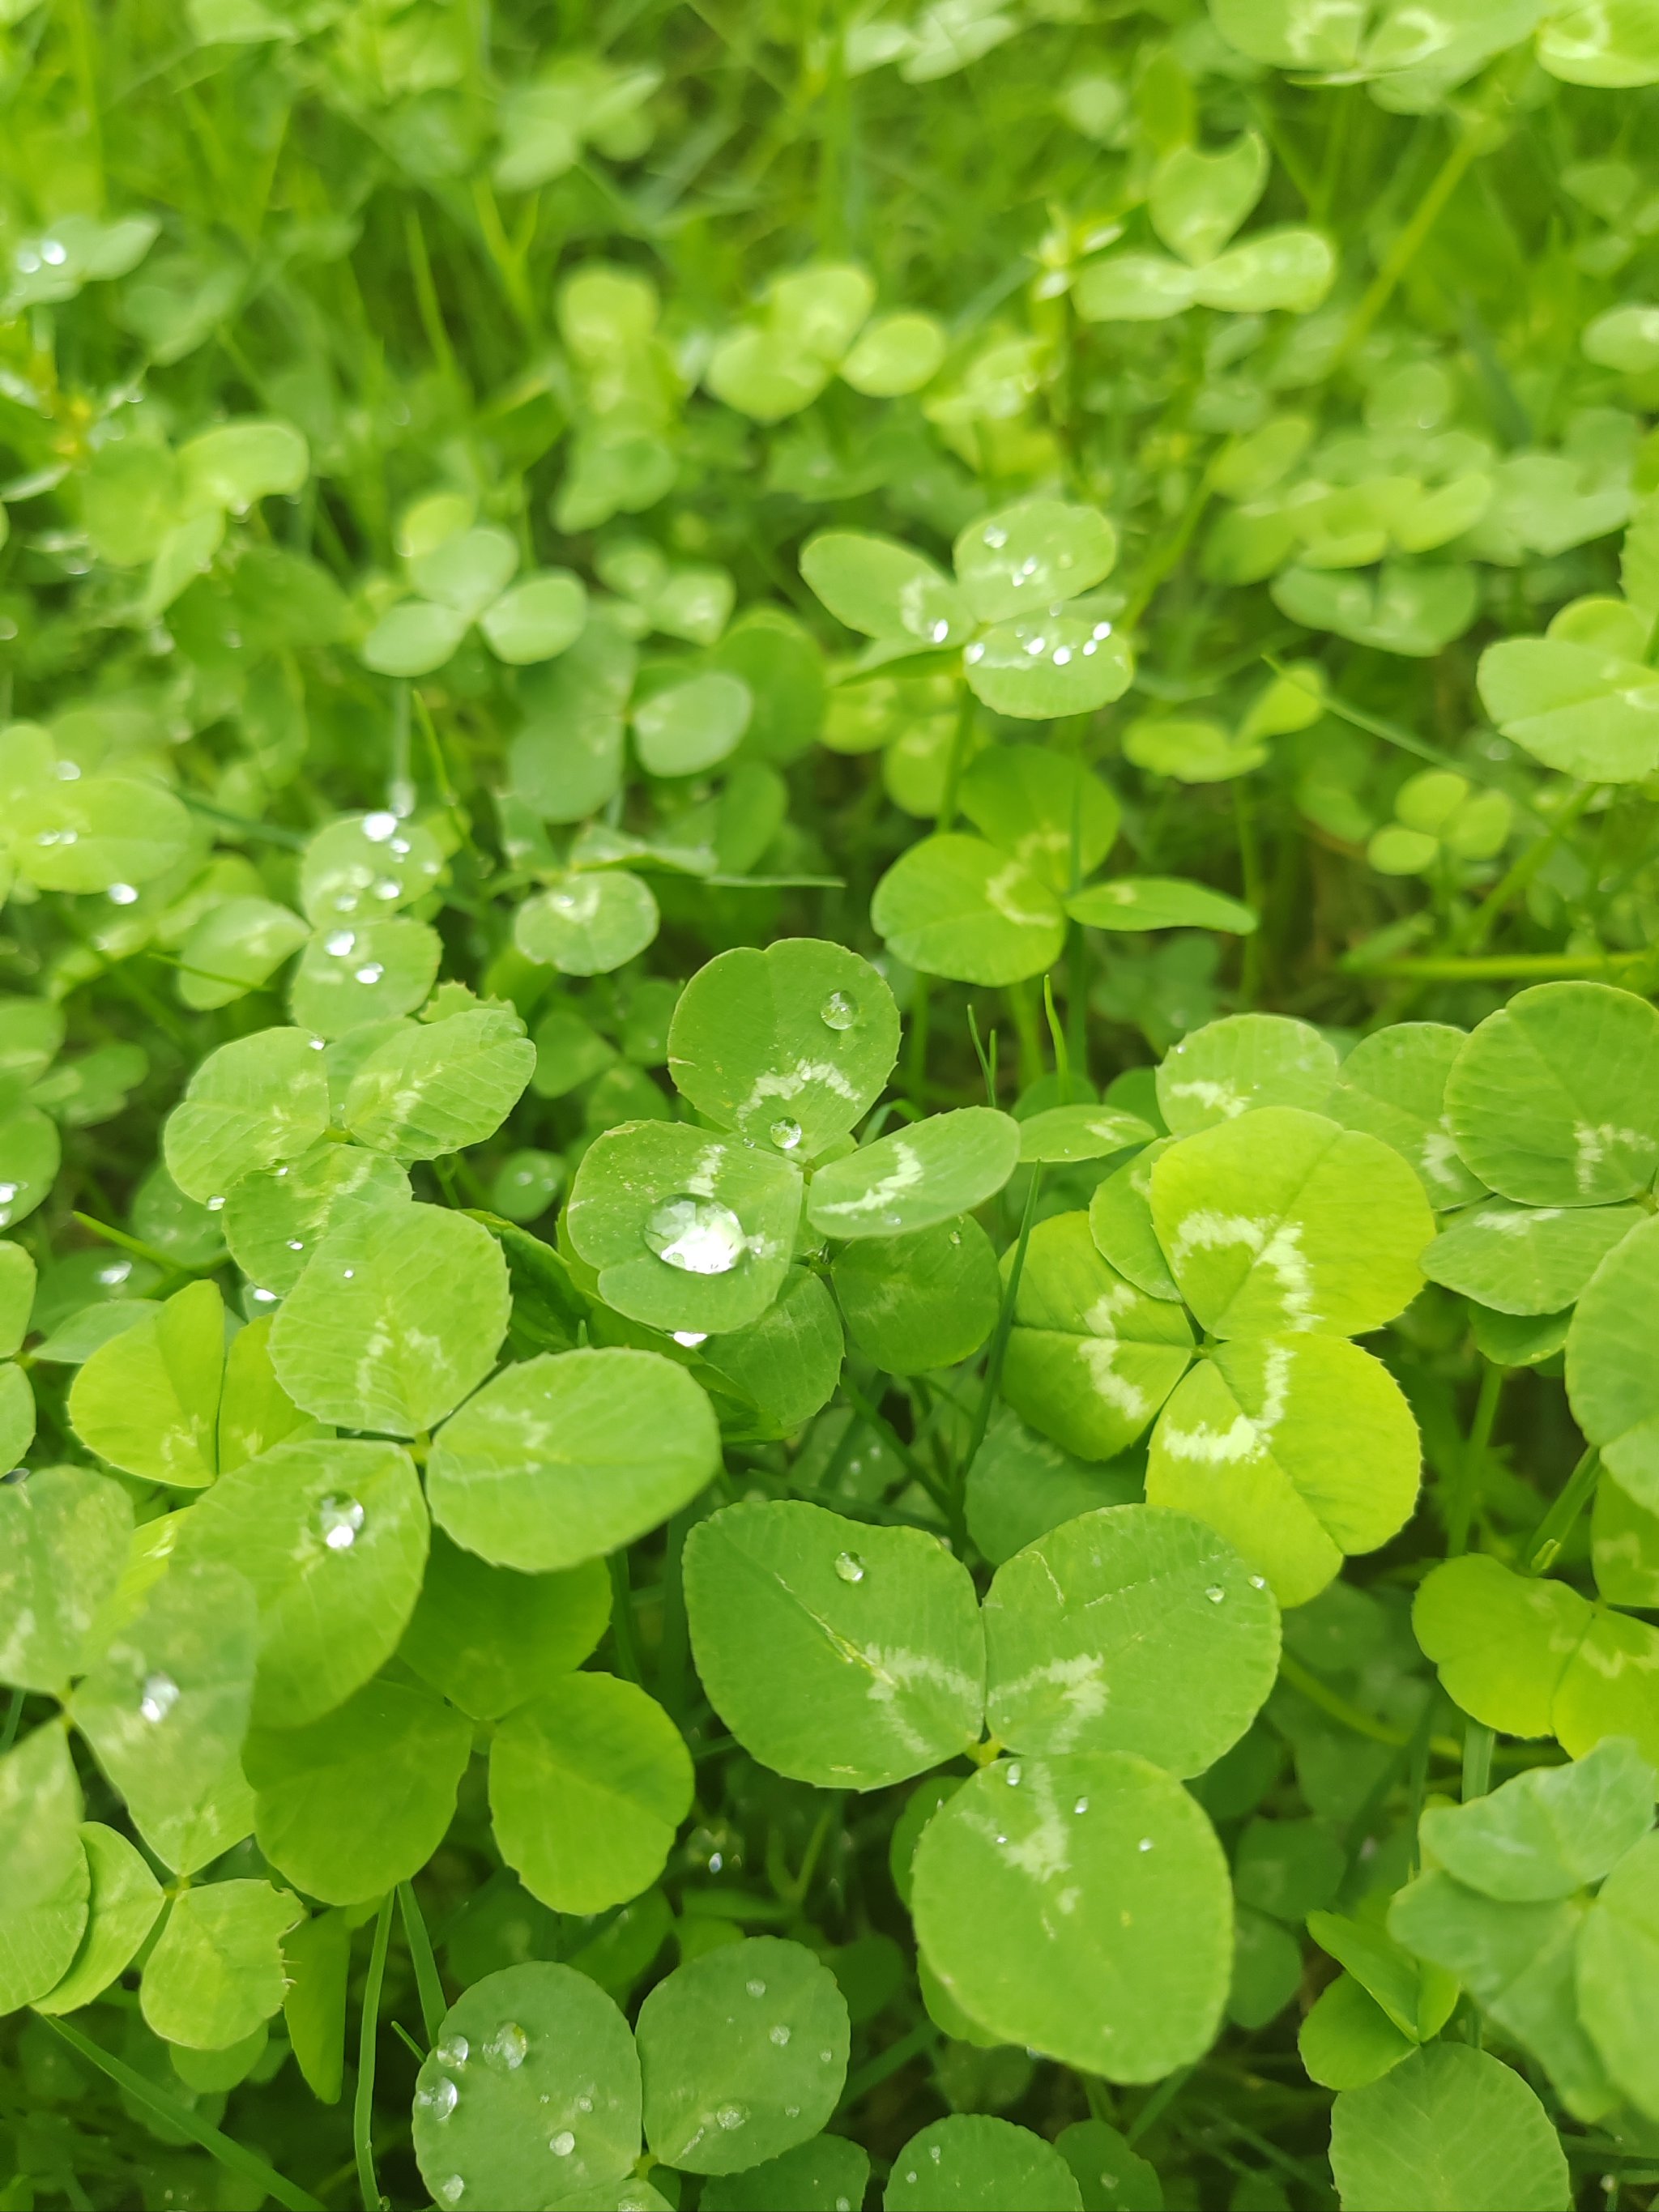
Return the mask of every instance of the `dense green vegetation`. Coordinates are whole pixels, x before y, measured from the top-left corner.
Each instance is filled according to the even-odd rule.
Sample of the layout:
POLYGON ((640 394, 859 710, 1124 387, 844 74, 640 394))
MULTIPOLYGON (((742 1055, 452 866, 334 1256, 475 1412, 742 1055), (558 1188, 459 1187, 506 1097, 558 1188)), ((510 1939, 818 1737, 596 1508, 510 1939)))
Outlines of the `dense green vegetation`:
POLYGON ((1640 2206, 1659 2185, 1659 0, 0 0, 0 2208, 908 2208, 914 2212, 1640 2206))

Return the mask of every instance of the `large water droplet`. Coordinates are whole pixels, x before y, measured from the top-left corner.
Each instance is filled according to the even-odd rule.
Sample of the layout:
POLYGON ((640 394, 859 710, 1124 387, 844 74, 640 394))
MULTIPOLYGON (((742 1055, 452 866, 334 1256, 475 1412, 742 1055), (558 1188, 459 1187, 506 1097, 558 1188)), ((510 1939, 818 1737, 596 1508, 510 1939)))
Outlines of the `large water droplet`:
POLYGON ((1205 1594, 1209 1601, 1214 1604, 1219 1604, 1224 1601, 1225 1592, 1220 1585, 1211 1585, 1206 1589, 1205 1594))
POLYGON ((434 2083, 417 2093, 416 2103, 430 2112, 440 2121, 447 2119, 455 2109, 459 2098, 458 2086, 447 2076, 441 2076, 434 2083))
POLYGON ((769 2032, 769 2039, 774 2045, 781 2048, 787 2045, 791 2039, 791 2029, 781 2022, 772 2027, 769 2032))
POLYGON ((855 1554, 845 1551, 838 1554, 834 1563, 836 1574, 845 1582, 855 1584, 863 1579, 866 1571, 863 1561, 855 1554))
POLYGON ((856 1018, 856 1006, 846 993, 837 990, 831 992, 821 1004, 820 1017, 826 1026, 836 1031, 844 1031, 850 1029, 856 1018))
POLYGON ((315 1528, 326 1548, 341 1553, 351 1549, 364 1525, 365 1515, 362 1503, 348 1495, 331 1493, 320 1500, 315 1516, 315 1528))
POLYGON ((574 2133, 568 2130, 562 2130, 550 2139, 549 2148, 556 2156, 567 2157, 574 2151, 575 2140, 574 2133))
POLYGON ((148 1674, 143 1682, 140 1703, 140 1713, 146 1722, 155 1724, 163 1721, 177 1703, 180 1693, 179 1685, 164 1672, 156 1671, 148 1674))
POLYGON ((1082 1795, 1076 1799, 1073 1808, 1075 1814, 1081 1815, 1088 1812, 1090 1802, 1087 1795, 1082 1795))
POLYGON ((720 2129, 732 2132, 745 2124, 748 2116, 746 2109, 740 2105, 734 2103, 720 2106, 714 2114, 720 2129))
POLYGON ((457 2033, 447 2042, 437 2045, 434 2055, 442 2066, 458 2069, 465 2066, 470 2056, 470 2045, 465 2036, 457 2033))
POLYGON ((746 1984, 747 1992, 753 1997, 759 1998, 766 1994, 766 1984, 762 1979, 750 1979, 746 1984))
POLYGON ((465 2185, 463 2178, 459 2175, 451 2175, 438 2184, 435 2193, 446 2204, 453 2206, 458 2203, 464 2193, 465 2185))
POLYGON ((803 1133, 801 1125, 795 1120, 786 1117, 778 1120, 771 1125, 769 1133, 773 1145, 781 1151, 792 1151, 800 1144, 803 1133))
POLYGON ((372 842, 384 842, 392 836, 397 828, 397 817, 389 811, 379 811, 365 815, 362 825, 363 835, 372 842))
POLYGON ((503 2024, 485 2047, 487 2055, 500 2060, 510 2070, 515 2070, 522 2064, 529 2049, 529 2038, 523 2027, 516 2023, 507 2022, 503 2024))
POLYGON ((687 1196, 672 1198, 659 1205, 647 1220, 643 1233, 645 1242, 665 1263, 683 1272, 701 1275, 719 1275, 731 1271, 743 1256, 746 1243, 741 1222, 729 1208, 711 1199, 687 1196))
POLYGON ((385 971, 383 963, 370 962, 355 970, 355 980, 366 986, 372 986, 382 980, 385 971))
POLYGON ((344 958, 349 956, 355 948, 356 941, 355 933, 349 931, 340 931, 331 934, 325 939, 325 949, 331 957, 344 958))
POLYGON ((1010 1762, 1006 1769, 1005 1777, 1006 1784, 1011 1787, 1019 1786, 1024 1771, 1018 1761, 1010 1762))

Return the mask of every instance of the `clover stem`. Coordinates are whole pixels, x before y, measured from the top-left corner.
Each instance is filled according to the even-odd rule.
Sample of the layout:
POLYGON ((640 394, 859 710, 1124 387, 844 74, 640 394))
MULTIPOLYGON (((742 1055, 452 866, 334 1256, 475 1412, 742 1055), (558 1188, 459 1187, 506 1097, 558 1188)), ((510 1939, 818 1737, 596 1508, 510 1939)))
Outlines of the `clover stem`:
POLYGON ((1537 1525, 1519 1561, 1519 1571, 1527 1576, 1543 1574, 1559 1555, 1583 1506, 1594 1491, 1600 1472, 1599 1449, 1591 1445, 1583 1455, 1558 1498, 1537 1525))
POLYGON ((361 2012, 358 2075, 353 2106, 353 2144, 363 2212, 380 2212, 383 2203, 375 2172, 372 2134, 379 2011, 390 1932, 394 1893, 389 1891, 381 1902, 376 1923, 361 2012))
POLYGON ((1445 1515, 1449 1559, 1458 1557, 1467 1550, 1470 1527, 1480 1492, 1480 1477, 1491 1438, 1505 1376, 1504 1370, 1485 1360, 1474 1421, 1446 1492, 1445 1515))
POLYGON ((633 1596, 627 1553, 623 1550, 611 1553, 607 1561, 612 1592, 611 1626, 618 1668, 624 1678, 641 1686, 643 1679, 633 1612, 633 1596))
POLYGON ((1491 1769, 1495 1738, 1492 1728, 1476 1722, 1470 1722, 1465 1731, 1462 1751, 1462 1796, 1465 1802, 1486 1794, 1490 1787, 1491 1769))
POLYGON ((966 1483, 986 1434, 1000 1382, 1013 1321, 1017 1298, 1042 1181, 1042 1164, 1034 1164, 1019 1231, 988 1359, 981 1390, 957 1477, 957 1495, 965 1499, 966 1483))

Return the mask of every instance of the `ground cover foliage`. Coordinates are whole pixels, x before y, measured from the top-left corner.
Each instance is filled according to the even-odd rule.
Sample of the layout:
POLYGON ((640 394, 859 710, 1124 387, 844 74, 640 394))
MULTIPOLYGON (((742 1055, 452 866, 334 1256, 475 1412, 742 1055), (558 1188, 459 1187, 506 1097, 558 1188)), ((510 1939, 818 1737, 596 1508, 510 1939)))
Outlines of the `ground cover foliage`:
POLYGON ((0 0, 0 2204, 42 2207, 1316 2208, 1641 2206, 1659 2180, 1659 9, 1651 0, 1003 0, 894 7, 649 0, 0 0))

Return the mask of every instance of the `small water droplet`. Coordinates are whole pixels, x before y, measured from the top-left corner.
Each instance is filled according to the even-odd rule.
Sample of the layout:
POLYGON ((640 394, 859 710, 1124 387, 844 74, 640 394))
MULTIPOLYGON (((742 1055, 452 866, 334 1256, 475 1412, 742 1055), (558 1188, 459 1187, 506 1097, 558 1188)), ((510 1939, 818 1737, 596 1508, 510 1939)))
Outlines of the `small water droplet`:
POLYGON ((67 259, 66 249, 61 243, 54 239, 48 239, 42 241, 40 251, 41 259, 50 266, 62 266, 67 259))
POLYGON ((416 2103, 428 2111, 440 2121, 447 2119, 455 2109, 459 2098, 457 2085, 447 2076, 441 2076, 434 2083, 417 2093, 416 2103))
POLYGON ((722 2130, 733 2131, 745 2124, 748 2115, 745 2108, 734 2103, 723 2106, 717 2110, 714 2117, 722 2130))
POLYGON ((1056 647, 1052 655, 1052 660, 1055 665, 1063 665, 1068 664, 1072 657, 1071 647, 1063 645, 1056 647))
POLYGON ((801 1126, 797 1121, 786 1117, 775 1121, 771 1126, 769 1133, 773 1145, 781 1151, 792 1151, 800 1144, 803 1133, 801 1126))
POLYGON ((465 2191, 465 2184, 460 2175, 452 2175, 437 2184, 436 2193, 446 2204, 453 2206, 459 2203, 465 2191))
POLYGON ((137 902, 139 894, 136 887, 125 882, 118 882, 109 885, 107 895, 111 902, 119 906, 128 906, 137 902))
POLYGON ((949 623, 947 620, 941 619, 934 622, 929 631, 930 641, 937 644, 942 644, 947 641, 949 636, 949 623))
POLYGON ((747 1992, 753 1997, 759 1998, 766 1994, 766 1984, 763 1979, 750 1979, 746 1984, 747 1992))
POLYGON ((1007 1785, 1011 1787, 1018 1787, 1022 1779, 1023 1769, 1019 1762, 1014 1761, 1009 1763, 1005 1771, 1005 1778, 1007 1785))
POLYGON ((395 880, 387 878, 378 879, 373 885, 373 895, 382 902, 396 901, 400 896, 400 887, 395 880))
POLYGON ((1074 1814, 1080 1815, 1086 1814, 1089 1808, 1090 1800, 1086 1795, 1082 1795, 1076 1799, 1073 1808, 1074 1814))
POLYGON ((1139 1851, 1143 1853, 1150 1852, 1153 1848, 1153 1840, 1149 1838, 1144 1838, 1139 1840, 1138 1847, 1139 1851))
POLYGON ((834 2052, 829 2049, 823 2049, 817 2053, 821 2063, 832 2063, 834 2059, 834 2052))
POLYGON ((583 2094, 575 2099, 575 2109, 585 2113, 592 2112, 593 2101, 592 2095, 583 2094))
POLYGON ((385 971, 383 964, 376 963, 368 963, 355 971, 355 980, 367 986, 371 986, 379 982, 383 977, 385 971))
POLYGON ((675 1331, 672 1333, 673 1340, 684 1348, 695 1348, 707 1341, 708 1332, 689 1331, 675 1331))
POLYGON ((574 2151, 575 2140, 574 2134, 570 2130, 562 2130, 550 2139, 549 2148, 556 2156, 567 2157, 574 2151))
POLYGON ((826 1026, 838 1032, 850 1029, 856 1018, 856 1006, 845 991, 835 990, 823 1000, 820 1008, 820 1018, 826 1026))
POLYGON ((465 2035, 456 2034, 447 2041, 436 2046, 434 2055, 441 2064, 446 2067, 457 2069, 463 2068, 470 2057, 470 2043, 465 2035))
POLYGON ((982 533, 985 544, 994 550, 999 550, 1006 544, 1008 533, 1006 529, 993 523, 986 526, 982 533))
POLYGON ((209 1197, 205 1202, 207 1209, 213 1212, 222 1211, 226 1203, 225 1195, 216 1194, 209 1197))
POLYGON ((167 1673, 157 1671, 148 1674, 143 1682, 140 1703, 140 1713, 146 1722, 155 1725, 164 1720, 177 1703, 180 1694, 179 1685, 167 1673))
POLYGON ((346 1280, 355 1279, 355 1268, 347 1267, 342 1270, 342 1279, 346 1280))
POLYGON ((1225 1592, 1220 1585, 1211 1585, 1206 1589, 1205 1594, 1209 1601, 1214 1604, 1219 1604, 1224 1601, 1225 1592))
POLYGON ((351 1549, 365 1523, 364 1508, 357 1499, 343 1494, 329 1494, 319 1502, 315 1516, 315 1526, 326 1548, 341 1553, 351 1549))
POLYGON ((297 1238, 291 1238, 287 1241, 287 1249, 297 1253, 304 1250, 304 1243, 302 1239, 297 1238))
POLYGON ((644 1242, 665 1263, 682 1272, 704 1276, 726 1273, 738 1265, 746 1248, 743 1224, 727 1206, 710 1199, 685 1195, 665 1200, 650 1215, 643 1231, 644 1242))
POLYGON ((1258 1575, 1252 1575, 1249 1579, 1251 1587, 1257 1589, 1265 1589, 1267 1585, 1265 1577, 1258 1575))
POLYGON ((769 2039, 774 2045, 781 2048, 787 2045, 791 2039, 791 2030, 787 2025, 780 2023, 772 2027, 769 2032, 769 2039))
POLYGON ((339 958, 348 957, 354 950, 356 943, 355 933, 349 931, 340 931, 331 934, 325 940, 325 949, 331 957, 339 958))
POLYGON ((866 1569, 863 1562, 856 1554, 844 1551, 838 1554, 834 1563, 835 1571, 839 1578, 848 1583, 857 1583, 864 1578, 866 1569))
POLYGON ((363 833, 371 842, 384 842, 392 836, 397 828, 397 817, 388 811, 377 811, 366 815, 362 824, 363 833))
POLYGON ((529 2049, 529 2038, 523 2027, 514 2021, 503 2024, 485 2047, 486 2055, 498 2059, 511 2070, 515 2070, 522 2064, 529 2049))

